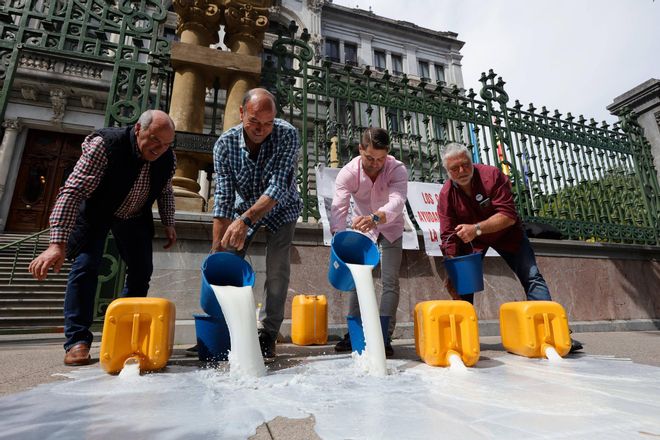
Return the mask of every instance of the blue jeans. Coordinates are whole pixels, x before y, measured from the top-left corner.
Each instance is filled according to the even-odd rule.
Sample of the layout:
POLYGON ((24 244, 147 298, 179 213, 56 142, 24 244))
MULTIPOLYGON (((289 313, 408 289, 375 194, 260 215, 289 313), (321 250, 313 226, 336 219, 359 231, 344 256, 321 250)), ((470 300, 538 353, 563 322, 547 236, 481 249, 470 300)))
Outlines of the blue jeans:
MULTIPOLYGON (((500 254, 507 264, 516 274, 526 294, 527 300, 532 301, 544 300, 545 301, 551 301, 550 293, 547 284, 539 270, 535 259, 535 255, 528 238, 524 231, 519 250, 516 252, 508 252, 495 248, 496 251, 500 254)), ((461 299, 473 303, 474 294, 461 295, 461 299)))
POLYGON ((79 254, 73 262, 68 278, 64 304, 65 331, 66 341, 64 345, 65 350, 80 342, 91 344, 93 337, 90 330, 93 320, 99 270, 102 262, 105 242, 109 231, 112 231, 121 257, 127 265, 127 270, 124 288, 119 297, 146 297, 153 269, 152 254, 153 221, 150 215, 140 217, 126 220, 114 219, 108 224, 92 228, 87 236, 79 254))

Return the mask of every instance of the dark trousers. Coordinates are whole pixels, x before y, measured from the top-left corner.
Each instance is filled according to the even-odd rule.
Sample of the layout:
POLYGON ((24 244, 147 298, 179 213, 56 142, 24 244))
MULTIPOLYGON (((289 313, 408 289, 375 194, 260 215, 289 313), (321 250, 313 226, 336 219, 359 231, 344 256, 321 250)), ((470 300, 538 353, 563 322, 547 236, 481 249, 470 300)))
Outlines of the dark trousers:
POLYGON ((152 254, 153 220, 147 215, 127 220, 115 219, 108 224, 90 228, 79 253, 73 263, 69 274, 64 303, 65 332, 66 340, 63 348, 67 349, 79 342, 92 343, 92 334, 90 330, 93 320, 99 271, 103 258, 104 245, 109 231, 113 233, 121 257, 127 265, 127 271, 124 288, 119 297, 146 297, 153 269, 152 254))
MULTIPOLYGON (((527 235, 523 233, 521 244, 518 252, 506 252, 496 248, 495 250, 500 254, 507 264, 516 274, 525 292, 528 301, 542 300, 547 301, 551 301, 550 293, 547 284, 539 270, 535 258, 535 254, 528 239, 527 235)), ((474 294, 461 295, 461 299, 473 303, 474 294)))

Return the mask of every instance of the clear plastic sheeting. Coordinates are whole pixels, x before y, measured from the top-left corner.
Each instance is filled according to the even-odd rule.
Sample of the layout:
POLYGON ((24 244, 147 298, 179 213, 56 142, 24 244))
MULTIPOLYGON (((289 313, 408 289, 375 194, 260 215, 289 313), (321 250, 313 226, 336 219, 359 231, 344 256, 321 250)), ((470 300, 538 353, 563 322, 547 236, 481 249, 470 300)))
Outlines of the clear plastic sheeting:
POLYGON ((0 439, 75 438, 244 439, 253 434, 259 425, 276 417, 303 418, 314 415, 316 432, 322 439, 485 438, 513 439, 518 438, 624 439, 660 436, 660 368, 636 364, 628 360, 587 356, 566 359, 558 363, 503 354, 496 358, 480 360, 475 367, 460 372, 405 360, 387 360, 389 376, 377 377, 367 374, 351 356, 315 356, 294 367, 269 373, 261 378, 231 376, 226 368, 200 370, 187 367, 169 367, 165 372, 125 378, 107 375, 96 366, 73 370, 69 381, 45 384, 27 392, 6 396, 0 400, 0 439))

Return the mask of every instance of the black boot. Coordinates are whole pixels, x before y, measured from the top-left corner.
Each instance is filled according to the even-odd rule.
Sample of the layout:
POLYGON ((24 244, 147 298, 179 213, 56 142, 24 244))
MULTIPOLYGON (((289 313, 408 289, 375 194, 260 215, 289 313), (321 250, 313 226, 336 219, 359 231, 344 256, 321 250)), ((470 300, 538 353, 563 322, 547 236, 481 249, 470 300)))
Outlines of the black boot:
POLYGON ((263 358, 265 363, 270 363, 274 361, 276 357, 276 337, 269 334, 264 330, 259 330, 258 337, 259 335, 259 342, 263 358))
POLYGON ((352 347, 350 339, 350 334, 346 332, 343 339, 338 342, 334 347, 336 352, 348 352, 352 351, 352 347))

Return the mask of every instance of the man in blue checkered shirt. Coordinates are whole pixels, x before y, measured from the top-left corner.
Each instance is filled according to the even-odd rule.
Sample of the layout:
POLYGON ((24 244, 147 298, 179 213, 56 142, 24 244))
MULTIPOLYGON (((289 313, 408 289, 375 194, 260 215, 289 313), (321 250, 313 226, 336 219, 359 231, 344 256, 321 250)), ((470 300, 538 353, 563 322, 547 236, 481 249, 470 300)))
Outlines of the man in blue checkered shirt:
POLYGON ((266 230, 266 267, 265 304, 260 317, 263 327, 259 332, 259 340, 263 356, 266 361, 274 361, 276 338, 283 320, 290 273, 290 248, 302 204, 295 182, 300 146, 298 134, 295 128, 285 121, 276 118, 276 105, 274 96, 265 89, 258 88, 248 91, 239 110, 242 123, 228 130, 220 136, 214 147, 214 165, 216 177, 212 252, 230 251, 244 257, 255 232, 263 225, 266 230))

